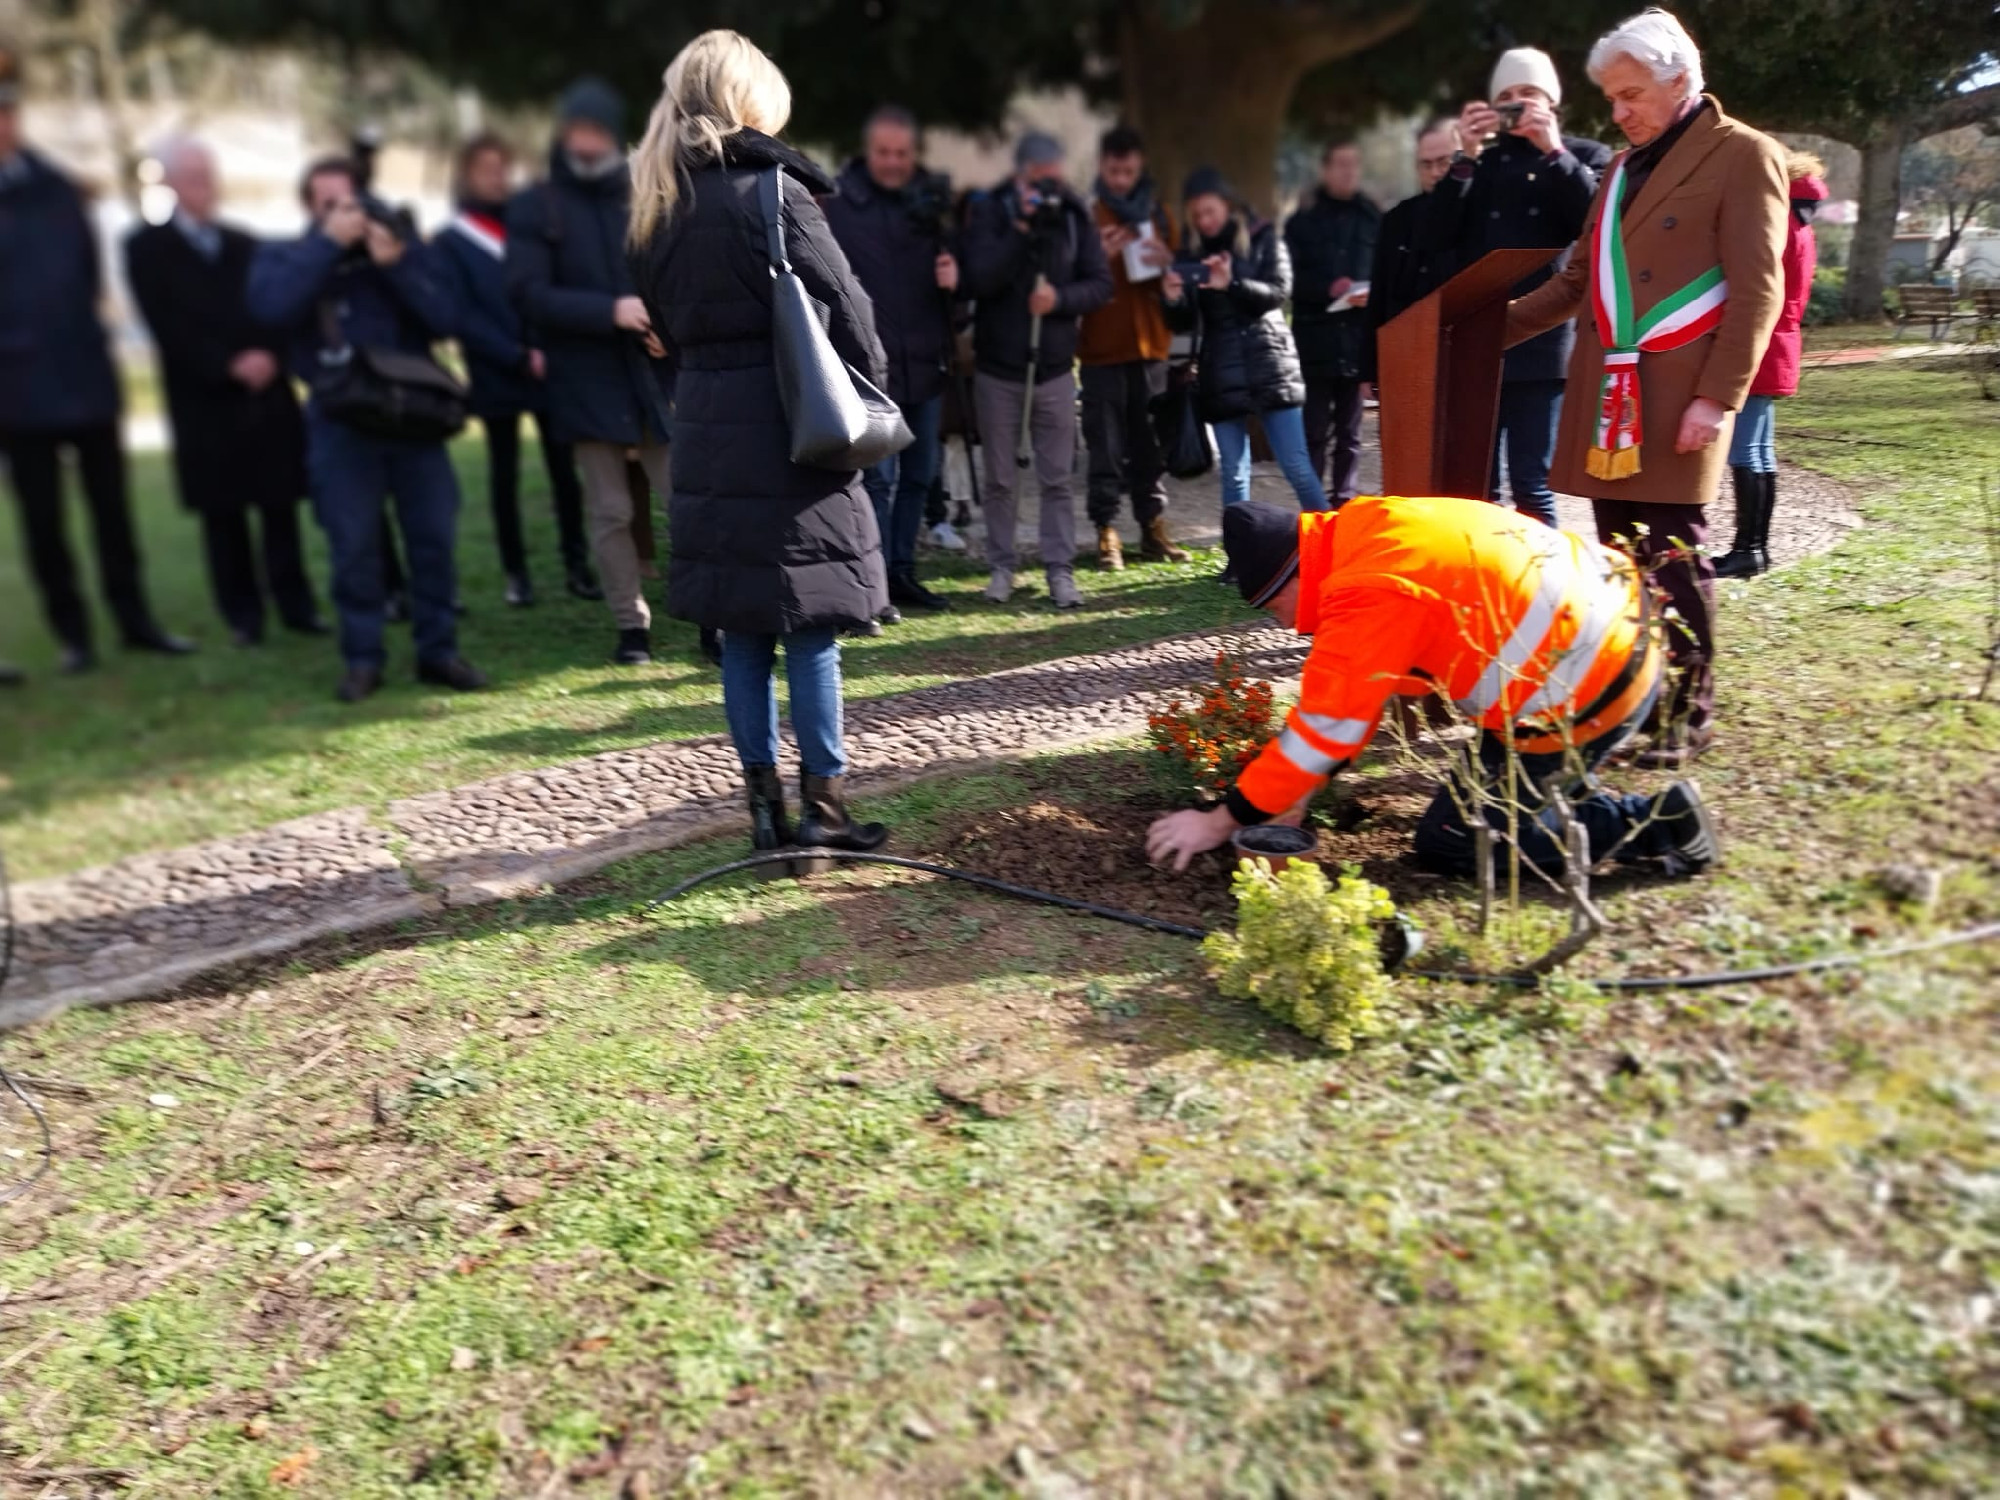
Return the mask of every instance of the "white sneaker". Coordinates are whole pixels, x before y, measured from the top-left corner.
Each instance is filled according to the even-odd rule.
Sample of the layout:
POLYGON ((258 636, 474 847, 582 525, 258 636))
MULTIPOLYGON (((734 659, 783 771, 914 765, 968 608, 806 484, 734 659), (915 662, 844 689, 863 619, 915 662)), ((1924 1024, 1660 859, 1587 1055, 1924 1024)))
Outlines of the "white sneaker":
POLYGON ((987 601, 997 604, 1004 604, 1010 601, 1015 589, 1014 575, 1011 571, 1003 568, 994 568, 991 573, 989 584, 983 595, 987 601))
POLYGON ((941 550, 958 553, 962 553, 968 550, 967 542, 954 527, 950 521, 946 520, 931 528, 929 538, 932 545, 941 550))
POLYGON ((1056 609, 1067 610, 1083 607, 1084 599, 1077 587, 1073 574, 1065 572, 1058 572, 1047 575, 1051 603, 1056 609))

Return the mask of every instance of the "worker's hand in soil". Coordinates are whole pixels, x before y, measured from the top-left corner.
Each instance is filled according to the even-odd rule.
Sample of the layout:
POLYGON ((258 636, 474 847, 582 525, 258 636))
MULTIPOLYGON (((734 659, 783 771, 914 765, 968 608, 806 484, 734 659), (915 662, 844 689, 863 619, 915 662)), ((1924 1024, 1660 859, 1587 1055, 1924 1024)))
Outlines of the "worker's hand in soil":
POLYGON ((1239 826, 1225 806, 1206 811, 1190 810, 1170 814, 1155 821, 1148 830, 1147 849, 1149 861, 1156 865, 1170 865, 1176 873, 1185 872, 1195 856, 1226 844, 1239 826))

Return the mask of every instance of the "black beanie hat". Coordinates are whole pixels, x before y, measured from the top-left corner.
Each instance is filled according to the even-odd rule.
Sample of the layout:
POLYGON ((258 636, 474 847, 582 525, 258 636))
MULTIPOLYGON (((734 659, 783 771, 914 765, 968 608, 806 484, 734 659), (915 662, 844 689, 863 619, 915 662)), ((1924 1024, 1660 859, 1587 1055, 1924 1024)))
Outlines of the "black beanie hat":
POLYGON ((1299 566, 1299 512, 1263 502, 1248 501, 1224 507, 1222 529, 1224 550, 1244 600, 1254 607, 1263 607, 1296 576, 1299 566))
POLYGON ((624 138, 624 102, 621 95, 607 82, 593 75, 577 79, 562 95, 558 109, 558 126, 581 120, 597 125, 622 142, 624 138))
POLYGON ((1236 200, 1233 189, 1221 171, 1213 166, 1201 166, 1192 171, 1184 180, 1182 197, 1184 203, 1197 196, 1218 195, 1233 204, 1236 200))

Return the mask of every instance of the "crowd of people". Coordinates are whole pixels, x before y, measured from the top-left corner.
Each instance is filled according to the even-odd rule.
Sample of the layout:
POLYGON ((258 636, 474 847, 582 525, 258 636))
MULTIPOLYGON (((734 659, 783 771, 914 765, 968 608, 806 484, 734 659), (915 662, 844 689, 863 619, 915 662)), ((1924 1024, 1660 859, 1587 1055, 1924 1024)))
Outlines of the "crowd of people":
MULTIPOLYGON (((1304 514, 1354 500, 1379 338, 1396 315, 1495 248, 1547 250, 1548 262, 1515 288, 1487 498, 1553 527, 1556 490, 1591 498, 1600 540, 1638 557, 1666 598, 1676 685, 1659 706, 1651 763, 1682 766, 1713 737, 1714 594, 1706 524, 1733 411, 1739 527, 1723 571, 1743 577, 1765 568, 1775 484, 1769 402, 1794 387, 1818 175, 1702 94, 1699 55, 1676 20, 1654 10, 1609 36, 1589 65, 1630 148, 1621 155, 1562 130, 1563 79, 1545 52, 1517 47, 1498 58, 1486 98, 1416 133, 1417 195, 1384 212, 1364 194, 1356 142, 1330 141, 1315 186, 1282 224, 1260 216, 1213 166, 1200 166, 1163 202, 1133 128, 1105 132, 1089 191, 1077 188, 1060 142, 1035 132, 1017 141, 1011 178, 960 197, 923 163, 919 122, 892 105, 866 120, 861 153, 833 177, 777 139, 790 112, 784 76, 745 38, 710 32, 676 57, 644 138, 627 159, 622 102, 604 83, 584 79, 562 97, 545 174, 520 188, 507 144, 481 135, 461 150, 454 217, 432 241, 371 191, 366 160, 329 156, 304 174, 302 235, 261 245, 220 221, 212 155, 186 139, 159 153, 175 212, 128 243, 130 281, 161 356, 182 501, 198 516, 217 609, 240 645, 260 640, 268 609, 289 630, 327 632, 301 561, 295 503, 304 492, 329 542, 344 701, 364 699, 383 683, 388 621, 410 619, 419 678, 463 691, 487 680, 458 651, 455 546, 460 495, 442 427, 384 420, 357 390, 386 383, 417 406, 453 386, 432 350, 456 340, 487 446, 490 499, 509 605, 535 601, 520 513, 520 420, 539 424, 569 593, 606 604, 620 664, 652 659, 649 570, 655 496, 667 504, 671 613, 701 626, 703 649, 721 668, 732 731, 776 837, 774 662, 783 647, 820 831, 843 826, 838 637, 947 605, 918 575, 919 537, 963 547, 938 503, 947 427, 978 433, 989 601, 1018 597, 1021 485, 1035 479, 1047 600, 1059 610, 1081 606, 1072 476, 1082 467, 1099 569, 1125 567, 1119 512, 1128 498, 1147 560, 1178 561, 1154 416, 1175 373, 1210 435, 1224 512, 1249 500, 1254 424, 1304 514), (909 441, 865 472, 829 472, 790 462, 774 381, 768 267, 737 264, 764 242, 753 183, 778 174, 791 264, 828 312, 834 348, 896 403, 909 441)), ((173 654, 193 649, 153 617, 129 523, 116 378, 97 316, 98 263, 78 189, 19 139, 17 75, 0 75, 0 224, 13 268, 0 291, 0 431, 35 579, 69 671, 93 665, 92 633, 63 528, 59 454, 78 455, 106 599, 127 648, 173 654)))

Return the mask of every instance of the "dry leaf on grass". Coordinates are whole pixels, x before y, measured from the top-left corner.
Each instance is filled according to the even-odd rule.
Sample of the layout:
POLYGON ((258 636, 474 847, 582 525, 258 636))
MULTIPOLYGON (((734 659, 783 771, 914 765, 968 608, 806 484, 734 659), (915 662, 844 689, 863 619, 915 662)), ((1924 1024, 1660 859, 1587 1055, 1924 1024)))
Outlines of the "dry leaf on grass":
POLYGON ((295 1486, 302 1481, 307 1471, 319 1456, 317 1448, 310 1444, 278 1462, 270 1471, 269 1478, 272 1483, 285 1486, 295 1486))

